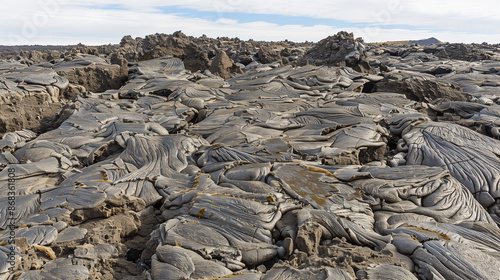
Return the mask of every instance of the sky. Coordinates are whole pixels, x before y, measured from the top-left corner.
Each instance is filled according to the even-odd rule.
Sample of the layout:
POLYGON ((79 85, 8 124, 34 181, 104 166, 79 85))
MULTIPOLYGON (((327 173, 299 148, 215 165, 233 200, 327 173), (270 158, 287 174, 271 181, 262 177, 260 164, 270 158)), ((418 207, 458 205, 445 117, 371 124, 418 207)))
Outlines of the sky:
POLYGON ((246 40, 250 39, 272 41, 288 40, 296 42, 311 41, 315 42, 341 31, 353 32, 355 37, 361 37, 367 42, 377 42, 421 39, 434 37, 444 42, 483 43, 500 43, 500 14, 498 14, 497 0, 480 0, 476 1, 450 0, 313 0, 306 1, 290 0, 169 0, 165 1, 147 0, 32 0, 10 1, 0 0, 0 45, 64 45, 81 43, 89 45, 118 44, 123 36, 144 37, 149 34, 162 33, 170 34, 179 30, 189 36, 236 37, 246 40))

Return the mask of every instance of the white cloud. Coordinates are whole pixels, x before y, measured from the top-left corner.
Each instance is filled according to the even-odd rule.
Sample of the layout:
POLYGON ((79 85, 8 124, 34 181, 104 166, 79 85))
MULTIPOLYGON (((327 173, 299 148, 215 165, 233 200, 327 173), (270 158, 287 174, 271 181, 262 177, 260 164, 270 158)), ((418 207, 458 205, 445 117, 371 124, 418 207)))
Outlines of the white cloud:
POLYGON ((360 23, 376 23, 382 21, 386 24, 409 25, 413 26, 441 28, 447 30, 468 30, 496 32, 500 19, 497 14, 498 1, 488 0, 471 1, 465 0, 384 0, 380 1, 366 0, 311 0, 307 1, 279 0, 255 0, 251 1, 237 0, 215 0, 211 1, 201 0, 170 0, 164 3, 158 4, 160 2, 149 0, 141 1, 139 6, 136 1, 126 0, 122 1, 108 0, 106 1, 137 9, 140 6, 177 6, 204 11, 218 12, 223 16, 225 12, 236 12, 285 15, 294 16, 304 16, 316 18, 334 19, 360 23))
POLYGON ((393 0, 376 1, 361 0, 355 1, 337 0, 287 1, 283 0, 267 1, 219 0, 209 1, 187 0, 171 0, 167 3, 153 0, 106 0, 102 1, 92 0, 25 0, 23 1, 2 3, 0 33, 0 44, 74 44, 80 42, 91 45, 96 44, 118 43, 123 35, 130 35, 136 37, 156 33, 170 33, 180 30, 189 35, 198 36, 205 34, 211 37, 227 36, 245 39, 270 40, 316 41, 343 30, 354 32, 356 36, 361 36, 367 41, 377 41, 419 39, 433 36, 443 41, 456 42, 500 42, 500 32, 496 29, 500 24, 500 17, 495 16, 495 1, 458 1, 444 0, 440 1, 426 0, 413 1, 393 0), (239 23, 237 20, 224 18, 226 12, 239 12, 268 14, 271 22, 274 14, 342 20, 354 23, 367 23, 366 27, 356 28, 340 28, 333 26, 318 25, 314 26, 292 25, 282 25, 266 22, 239 23), (213 21, 163 13, 157 8, 177 5, 187 8, 218 13, 219 19, 213 21), (121 10, 95 9, 109 5, 119 5, 127 9, 121 10))

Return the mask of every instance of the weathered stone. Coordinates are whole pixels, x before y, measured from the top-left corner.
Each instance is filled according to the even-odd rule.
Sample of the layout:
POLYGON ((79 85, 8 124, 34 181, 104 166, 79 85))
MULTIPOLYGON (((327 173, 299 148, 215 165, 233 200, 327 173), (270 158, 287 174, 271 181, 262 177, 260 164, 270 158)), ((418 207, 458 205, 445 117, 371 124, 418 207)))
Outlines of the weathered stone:
POLYGON ((221 52, 218 52, 216 57, 212 60, 211 65, 209 69, 210 72, 219 76, 225 79, 227 79, 231 78, 231 73, 238 73, 242 74, 243 72, 240 67, 234 64, 234 63, 227 55, 224 51, 219 51, 221 52))
POLYGON ((399 71, 395 71, 384 74, 384 79, 375 85, 374 91, 383 92, 395 92, 405 94, 407 98, 421 102, 424 101, 429 102, 439 98, 443 98, 452 101, 465 101, 469 99, 468 95, 462 91, 458 85, 444 82, 431 77, 411 74, 411 73, 399 71))
MULTIPOLYGON (((98 60, 89 56, 85 56, 83 57, 76 57, 73 61, 65 62, 56 65, 55 69, 59 75, 68 79, 70 83, 82 86, 92 92, 103 92, 109 89, 119 89, 124 84, 128 77, 128 73, 127 68, 122 65, 108 64, 106 62, 98 60)), ((116 58, 116 62, 124 64, 124 62, 116 58)))
POLYGON ((331 66, 347 66, 361 72, 370 73, 374 74, 375 70, 367 63, 367 54, 361 38, 354 39, 353 33, 349 33, 342 31, 335 35, 327 37, 316 44, 313 48, 309 49, 301 60, 300 64, 326 65, 331 66))
POLYGON ((321 238, 322 234, 322 230, 318 224, 309 224, 300 227, 298 231, 297 237, 295 241, 296 248, 300 251, 307 253, 309 255, 314 255, 318 254, 318 248, 321 238))
POLYGON ((257 55, 261 63, 268 64, 266 63, 271 63, 282 60, 280 54, 273 50, 268 47, 261 47, 257 55))

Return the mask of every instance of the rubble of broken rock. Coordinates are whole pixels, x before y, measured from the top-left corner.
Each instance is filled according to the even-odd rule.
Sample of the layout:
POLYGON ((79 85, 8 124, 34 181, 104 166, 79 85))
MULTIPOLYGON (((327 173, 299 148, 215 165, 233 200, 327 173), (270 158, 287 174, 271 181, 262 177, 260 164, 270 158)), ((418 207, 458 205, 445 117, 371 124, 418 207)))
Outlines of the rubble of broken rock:
POLYGON ((19 113, 12 101, 25 102, 25 110, 38 110, 58 104, 65 109, 51 117, 53 128, 32 132, 28 120, 8 127, 0 142, 0 279, 384 279, 498 279, 497 268, 500 264, 500 89, 500 63, 496 60, 473 61, 449 60, 437 55, 439 46, 402 46, 366 45, 344 33, 327 38, 311 50, 301 52, 297 61, 314 61, 315 65, 283 63, 281 56, 289 53, 264 48, 253 53, 262 60, 243 65, 234 58, 244 55, 218 49, 203 67, 212 71, 191 72, 182 60, 162 51, 176 47, 191 51, 200 45, 181 44, 183 33, 166 38, 157 35, 145 40, 122 39, 122 44, 131 50, 149 44, 159 57, 134 62, 126 52, 102 55, 77 53, 52 62, 22 63, 15 59, 0 63, 1 101, 13 112, 1 115, 3 123, 14 123, 19 113), (339 63, 336 55, 328 54, 320 64, 316 54, 326 48, 346 51, 345 63, 339 63), (126 64, 128 72, 125 84, 122 79, 126 64), (355 42, 352 46, 342 46, 342 41, 355 42), (38 101, 38 106, 26 103, 31 99, 38 101), (14 200, 15 208, 6 207, 14 200))

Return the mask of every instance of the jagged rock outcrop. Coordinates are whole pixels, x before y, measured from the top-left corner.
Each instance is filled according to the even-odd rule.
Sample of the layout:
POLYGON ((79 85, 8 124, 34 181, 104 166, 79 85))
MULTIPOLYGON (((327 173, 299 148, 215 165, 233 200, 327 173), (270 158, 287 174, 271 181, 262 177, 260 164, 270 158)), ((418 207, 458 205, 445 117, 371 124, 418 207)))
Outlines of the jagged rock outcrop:
POLYGON ((261 47, 257 54, 257 58, 258 57, 260 62, 264 64, 272 63, 281 60, 281 56, 280 53, 277 52, 268 47, 264 47, 261 47))
POLYGON ((122 64, 123 65, 110 64, 105 60, 97 56, 80 54, 65 61, 58 63, 54 66, 54 70, 61 76, 64 77, 70 81, 70 83, 82 86, 87 90, 93 92, 103 92, 109 89, 118 89, 128 80, 128 70, 124 64, 126 62, 117 57, 114 61, 122 64))
POLYGON ((238 73, 242 74, 243 72, 240 67, 234 64, 234 63, 227 55, 224 51, 220 51, 215 57, 212 61, 209 70, 210 72, 219 76, 225 79, 227 79, 231 78, 231 73, 238 73))
POLYGON ((67 79, 59 75, 53 69, 36 66, 29 67, 14 61, 8 62, 0 62, 0 134, 25 128, 40 132, 47 128, 62 107, 62 100, 64 96, 64 91, 68 88, 69 84, 67 79))
POLYGON ((186 35, 179 31, 169 35, 159 35, 161 34, 147 36, 142 43, 142 49, 146 50, 144 54, 139 60, 145 60, 157 58, 167 55, 171 55, 180 59, 183 60, 185 67, 193 72, 200 70, 202 71, 207 69, 209 64, 208 54, 186 35))
POLYGON ((492 55, 482 50, 476 45, 454 44, 446 44, 443 49, 435 53, 436 56, 446 59, 457 60, 469 61, 473 61, 488 60, 492 58, 492 55))
POLYGON ((320 41, 312 48, 307 51, 301 62, 302 64, 307 63, 315 65, 342 66, 347 66, 352 68, 357 71, 367 73, 376 73, 370 66, 367 59, 367 55, 363 40, 360 38, 354 39, 353 33, 349 33, 342 31, 333 36, 330 36, 320 41))
POLYGON ((429 102, 441 98, 452 101, 465 101, 471 98, 467 94, 463 92, 457 84, 440 81, 431 76, 412 74, 411 72, 397 71, 392 71, 394 72, 385 73, 383 80, 375 84, 374 91, 383 92, 395 92, 406 95, 409 99, 422 102, 423 101, 429 102))

